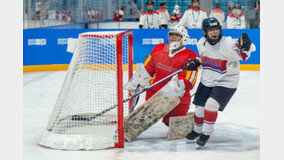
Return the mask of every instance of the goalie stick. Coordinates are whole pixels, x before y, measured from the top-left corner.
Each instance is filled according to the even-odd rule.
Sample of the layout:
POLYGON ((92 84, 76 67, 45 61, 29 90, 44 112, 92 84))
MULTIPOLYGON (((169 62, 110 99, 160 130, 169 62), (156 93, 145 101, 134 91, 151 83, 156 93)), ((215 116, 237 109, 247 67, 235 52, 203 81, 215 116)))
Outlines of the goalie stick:
MULTIPOLYGON (((132 99, 132 101, 131 106, 129 112, 130 113, 133 111, 139 100, 139 97, 141 96, 138 96, 132 99)), ((138 85, 134 93, 134 94, 138 93, 140 89, 140 85, 138 83, 138 85)))
MULTIPOLYGON (((129 97, 123 100, 123 103, 127 102, 131 99, 136 97, 152 88, 157 85, 174 76, 187 69, 188 69, 189 65, 195 60, 193 58, 186 66, 171 74, 160 80, 149 86, 145 88, 141 91, 137 93, 136 93, 129 97)), ((72 120, 79 121, 90 121, 96 118, 113 109, 117 107, 119 105, 117 104, 114 105, 106 109, 101 112, 96 114, 94 112, 93 116, 87 116, 87 118, 84 114, 80 115, 72 115, 72 120)), ((66 119, 65 117, 64 119, 66 119)))

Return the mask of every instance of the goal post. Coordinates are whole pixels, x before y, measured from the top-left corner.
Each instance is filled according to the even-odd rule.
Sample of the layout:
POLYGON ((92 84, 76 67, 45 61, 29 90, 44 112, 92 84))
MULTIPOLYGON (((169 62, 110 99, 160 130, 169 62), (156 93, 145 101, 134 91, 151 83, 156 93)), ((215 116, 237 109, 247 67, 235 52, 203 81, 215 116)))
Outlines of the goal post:
POLYGON ((132 76, 133 72, 133 34, 131 30, 125 31, 114 31, 92 32, 81 33, 78 38, 72 46, 75 46, 74 53, 59 94, 49 120, 47 128, 39 142, 40 145, 56 149, 73 150, 90 150, 117 147, 124 147, 123 117, 128 114, 131 102, 123 103, 123 99, 127 98, 130 94, 127 90, 123 90, 123 87, 132 76), (91 117, 103 111, 117 103, 117 107, 89 121, 82 121, 71 118, 75 115, 84 115, 84 117, 91 117))

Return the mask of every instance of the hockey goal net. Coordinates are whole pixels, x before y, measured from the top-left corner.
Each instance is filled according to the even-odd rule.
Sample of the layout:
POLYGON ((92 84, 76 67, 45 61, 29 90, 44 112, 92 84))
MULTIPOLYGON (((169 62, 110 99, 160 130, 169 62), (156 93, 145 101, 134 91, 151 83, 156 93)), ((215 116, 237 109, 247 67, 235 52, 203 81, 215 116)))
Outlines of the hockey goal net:
POLYGON ((126 31, 89 32, 85 33, 81 33, 76 41, 76 47, 64 81, 50 118, 47 128, 42 137, 39 143, 40 145, 57 149, 74 150, 88 150, 109 148, 116 147, 124 147, 123 124, 123 117, 128 114, 129 107, 129 103, 123 103, 123 100, 129 96, 129 92, 123 89, 124 84, 132 77, 133 67, 133 34, 131 30, 126 31))

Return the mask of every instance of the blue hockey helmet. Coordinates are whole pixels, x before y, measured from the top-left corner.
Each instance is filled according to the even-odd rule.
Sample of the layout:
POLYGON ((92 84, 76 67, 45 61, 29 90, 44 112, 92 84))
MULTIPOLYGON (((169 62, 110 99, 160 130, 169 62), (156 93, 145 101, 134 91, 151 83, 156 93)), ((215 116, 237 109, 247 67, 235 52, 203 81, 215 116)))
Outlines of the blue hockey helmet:
POLYGON ((202 30, 207 31, 209 29, 211 29, 216 28, 221 29, 222 27, 219 22, 215 17, 211 17, 204 19, 202 23, 202 30))
POLYGON ((220 41, 222 37, 222 33, 221 31, 222 27, 217 19, 213 17, 209 17, 209 18, 204 19, 202 23, 202 27, 203 33, 204 36, 211 45, 214 45, 220 41), (215 29, 213 28, 218 28, 220 30, 220 34, 217 40, 213 40, 209 39, 207 34, 208 30, 215 29))

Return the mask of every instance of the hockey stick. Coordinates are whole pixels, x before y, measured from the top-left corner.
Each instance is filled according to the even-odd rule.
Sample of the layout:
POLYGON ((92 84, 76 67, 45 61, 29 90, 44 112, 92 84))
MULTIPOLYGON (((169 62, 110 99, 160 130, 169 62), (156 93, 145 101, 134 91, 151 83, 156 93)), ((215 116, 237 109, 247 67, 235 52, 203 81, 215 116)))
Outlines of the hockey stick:
MULTIPOLYGON (((130 113, 133 111, 139 100, 139 97, 141 96, 138 96, 132 99, 132 101, 131 106, 129 112, 130 113)), ((138 93, 140 88, 140 84, 138 84, 138 85, 134 93, 134 94, 138 93)))
MULTIPOLYGON (((191 62, 186 65, 186 66, 171 74, 162 79, 147 87, 142 90, 142 91, 135 94, 123 100, 123 103, 127 102, 131 99, 136 97, 152 88, 168 79, 178 74, 188 68, 191 63, 193 60, 191 62)), ((95 115, 90 117, 86 117, 81 115, 72 115, 72 120, 83 121, 90 121, 96 118, 113 109, 117 107, 119 105, 117 104, 116 104, 112 106, 95 115)))

